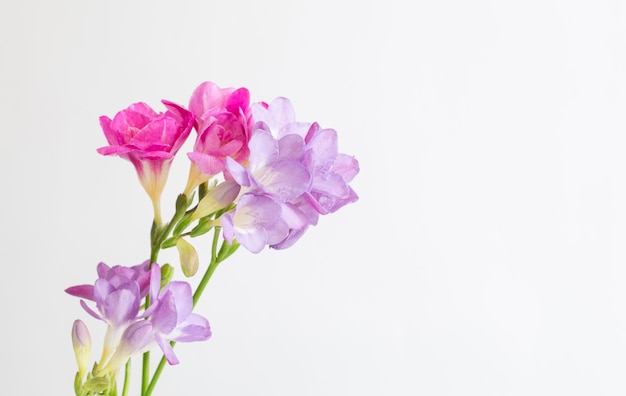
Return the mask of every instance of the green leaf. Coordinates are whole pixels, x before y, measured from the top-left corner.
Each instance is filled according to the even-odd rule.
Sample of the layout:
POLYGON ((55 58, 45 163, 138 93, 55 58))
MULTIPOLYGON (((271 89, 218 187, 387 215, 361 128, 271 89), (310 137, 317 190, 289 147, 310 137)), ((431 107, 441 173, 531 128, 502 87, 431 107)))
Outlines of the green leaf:
POLYGON ((192 221, 192 212, 189 212, 184 215, 178 222, 175 226, 172 233, 173 236, 180 236, 189 225, 192 221))
POLYGON ((198 223, 198 225, 191 230, 189 234, 192 237, 196 237, 204 234, 210 231, 214 226, 214 222, 208 218, 202 218, 198 223))
POLYGON ((178 236, 174 236, 167 239, 161 244, 161 249, 167 249, 176 246, 176 242, 179 237, 178 236))
POLYGON ((85 393, 82 388, 82 380, 79 372, 77 372, 75 377, 74 384, 74 388, 76 396, 83 396, 85 393))
POLYGON ((223 261, 231 255, 239 248, 240 244, 235 240, 234 239, 232 245, 225 241, 224 240, 217 255, 216 259, 218 263, 223 261))
POLYGON ((86 381, 83 387, 85 391, 99 393, 104 392, 108 390, 110 386, 110 382, 108 378, 100 377, 95 377, 86 381))

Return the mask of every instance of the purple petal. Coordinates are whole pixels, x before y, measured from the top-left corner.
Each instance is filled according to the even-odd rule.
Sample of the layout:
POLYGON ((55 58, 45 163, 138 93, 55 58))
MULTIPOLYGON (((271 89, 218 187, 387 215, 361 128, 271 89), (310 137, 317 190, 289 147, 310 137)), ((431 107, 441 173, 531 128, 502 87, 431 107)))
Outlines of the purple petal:
POLYGON ((303 138, 297 135, 288 135, 282 138, 278 141, 279 151, 279 158, 282 160, 290 160, 299 161, 303 158, 305 145, 303 138))
POLYGON ((164 339, 164 338, 157 334, 155 338, 158 345, 162 351, 167 360, 170 365, 175 365, 179 363, 179 361, 175 353, 168 340, 164 339))
POLYGON ((286 202, 296 198, 309 189, 311 179, 311 175, 304 165, 299 162, 293 161, 279 161, 255 171, 254 175, 257 182, 269 193, 276 197, 279 201, 286 202))
POLYGON ((279 152, 279 148, 278 143, 274 137, 269 132, 258 130, 253 133, 253 134, 248 144, 250 151, 249 161, 251 170, 253 170, 266 164, 274 162, 278 158, 279 152))
POLYGON ((294 109, 291 103, 288 98, 282 97, 278 97, 271 102, 268 109, 272 116, 275 121, 276 129, 276 133, 282 130, 286 126, 295 122, 296 118, 294 109))
POLYGON ((157 307, 152 314, 150 319, 156 331, 163 334, 169 334, 176 327, 177 321, 176 305, 171 292, 165 291, 159 298, 157 304, 156 302, 157 307))
POLYGON ((203 341, 209 339, 211 335, 211 329, 208 320, 201 316, 196 314, 191 314, 180 328, 179 328, 176 336, 172 338, 174 341, 181 342, 203 341))
POLYGON ((89 314, 93 317, 99 320, 105 320, 103 317, 94 311, 86 304, 84 300, 81 300, 80 303, 81 307, 89 314))
POLYGON ((192 312, 192 305, 193 303, 191 286, 187 282, 181 281, 173 281, 168 284, 164 290, 169 291, 173 299, 175 306, 177 318, 177 324, 179 324, 185 320, 192 312))
POLYGON ((141 320, 130 325, 124 332, 122 336, 119 349, 129 357, 141 351, 149 345, 154 340, 153 327, 149 321, 141 320))
POLYGON ((65 288, 65 292, 71 295, 89 300, 94 301, 94 291, 93 285, 76 285, 78 286, 73 286, 66 289, 65 288))
POLYGON ((313 155, 314 163, 312 164, 315 169, 321 168, 323 172, 331 168, 337 156, 338 145, 337 140, 337 134, 335 130, 331 129, 322 129, 315 134, 310 140, 307 145, 307 149, 314 153, 313 155))
POLYGON ((346 183, 350 182, 360 171, 359 167, 359 163, 354 157, 344 154, 338 154, 332 168, 332 171, 340 175, 346 183))
POLYGON ((129 288, 121 288, 108 295, 104 302, 103 309, 103 315, 112 325, 120 325, 136 318, 140 304, 138 292, 129 288))
POLYGON ((151 302, 152 304, 159 293, 161 280, 161 271, 160 266, 156 263, 154 263, 151 268, 149 273, 150 275, 150 292, 151 302))
POLYGON ((243 186, 248 187, 252 185, 252 178, 249 172, 249 170, 236 161, 229 157, 226 157, 226 167, 232 177, 239 185, 243 186))

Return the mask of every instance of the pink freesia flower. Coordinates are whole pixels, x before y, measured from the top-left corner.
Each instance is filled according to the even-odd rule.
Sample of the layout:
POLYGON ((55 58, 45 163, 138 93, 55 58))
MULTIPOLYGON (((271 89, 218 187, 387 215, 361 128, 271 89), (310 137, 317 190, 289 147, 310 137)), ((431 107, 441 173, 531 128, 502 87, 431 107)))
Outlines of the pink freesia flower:
POLYGON ((133 104, 126 109, 117 113, 113 119, 104 116, 100 116, 100 123, 109 145, 98 149, 99 153, 103 155, 117 155, 128 160, 134 165, 142 185, 152 200, 155 211, 155 219, 160 222, 160 197, 164 187, 172 160, 175 155, 187 138, 194 124, 194 115, 182 107, 174 103, 165 100, 161 102, 169 109, 164 113, 157 113, 146 104, 141 102, 133 104))
POLYGON ((243 162, 247 160, 249 152, 247 144, 249 139, 251 120, 249 93, 246 88, 220 88, 212 82, 204 82, 195 89, 190 100, 189 108, 195 114, 195 127, 198 133, 193 152, 187 154, 192 163, 188 184, 185 190, 187 196, 199 184, 224 171, 226 156, 238 162, 243 162))

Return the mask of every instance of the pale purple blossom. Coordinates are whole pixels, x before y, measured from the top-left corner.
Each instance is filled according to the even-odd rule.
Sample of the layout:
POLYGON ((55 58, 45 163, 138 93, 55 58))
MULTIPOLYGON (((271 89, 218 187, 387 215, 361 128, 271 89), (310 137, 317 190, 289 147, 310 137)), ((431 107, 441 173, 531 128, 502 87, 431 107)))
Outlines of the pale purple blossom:
POLYGON ((282 217, 282 209, 281 205, 271 198, 264 195, 245 194, 241 196, 235 209, 223 215, 221 219, 224 237, 230 244, 235 237, 239 243, 253 253, 259 253, 265 246, 279 243, 287 237, 289 233, 289 227, 286 221, 282 217))
POLYGON ((118 266, 110 267, 103 263, 98 264, 97 270, 99 277, 92 285, 82 285, 71 287, 65 290, 68 294, 82 298, 80 303, 87 313, 94 317, 103 321, 108 325, 105 337, 102 360, 106 359, 115 348, 119 341, 122 334, 128 326, 140 317, 139 312, 143 297, 147 295, 152 277, 160 277, 160 271, 157 264, 153 264, 149 271, 149 261, 132 267, 118 266), (95 301, 96 309, 91 308, 84 300, 95 301))
POLYGON ((193 300, 191 287, 188 282, 180 281, 173 281, 168 284, 159 294, 155 302, 156 309, 150 314, 149 321, 152 326, 155 340, 163 352, 169 364, 178 364, 178 360, 170 344, 170 341, 183 342, 203 341, 209 339, 211 335, 210 325, 207 319, 202 316, 192 312, 193 306, 193 300))
POLYGON ((250 251, 258 252, 266 245, 276 249, 283 249, 291 246, 304 234, 308 227, 317 224, 319 215, 328 214, 359 198, 348 184, 359 171, 358 162, 352 157, 337 152, 337 133, 332 129, 323 129, 316 123, 297 122, 293 107, 288 99, 280 97, 268 104, 256 103, 251 106, 254 125, 249 145, 250 154, 247 166, 228 159, 226 167, 233 179, 242 186, 241 197, 235 210, 223 216, 224 235, 228 242, 234 237, 250 251), (245 196, 255 196, 245 200, 240 200, 245 196), (283 233, 286 224, 288 233, 283 233), (269 213, 278 218, 270 218, 269 213))

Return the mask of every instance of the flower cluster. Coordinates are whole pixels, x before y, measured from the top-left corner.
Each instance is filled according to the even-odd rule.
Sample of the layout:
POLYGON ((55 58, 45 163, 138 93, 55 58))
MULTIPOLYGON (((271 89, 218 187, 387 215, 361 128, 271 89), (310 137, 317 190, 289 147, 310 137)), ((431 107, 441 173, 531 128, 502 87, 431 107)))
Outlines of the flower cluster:
MULTIPOLYGON (((264 248, 283 249, 290 247, 311 227, 318 223, 320 215, 327 215, 359 199, 349 184, 359 171, 358 161, 354 157, 338 152, 337 132, 313 122, 298 121, 290 101, 283 96, 267 102, 251 103, 247 88, 222 88, 211 82, 204 82, 193 91, 187 108, 169 101, 162 101, 167 111, 158 113, 144 103, 135 103, 110 118, 103 115, 99 121, 109 145, 98 149, 99 154, 119 156, 131 162, 152 203, 154 218, 150 234, 151 245, 150 258, 141 264, 129 267, 98 264, 98 279, 92 284, 69 287, 66 292, 81 299, 81 306, 93 317, 107 324, 101 357, 89 370, 91 339, 85 324, 79 320, 74 323, 72 338, 78 366, 74 389, 77 395, 116 394, 116 379, 119 370, 135 355, 148 353, 156 345, 163 353, 162 363, 177 364, 178 360, 173 350, 174 342, 206 341, 212 333, 206 318, 191 312, 216 267, 241 246, 253 253, 260 253, 264 248), (171 221, 163 222, 160 202, 171 164, 193 129, 197 133, 192 152, 186 153, 190 164, 187 183, 177 200, 171 221), (214 231, 212 253, 205 274, 194 293, 186 281, 173 280, 173 267, 158 265, 158 254, 163 249, 177 247, 183 274, 188 277, 195 275, 200 266, 199 255, 189 240, 214 231)), ((150 395, 161 372, 162 365, 151 375, 144 354, 142 384, 142 396, 150 395)), ((129 380, 126 373, 124 391, 129 380)))

